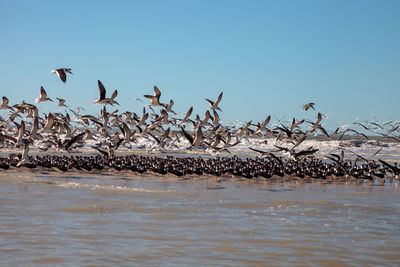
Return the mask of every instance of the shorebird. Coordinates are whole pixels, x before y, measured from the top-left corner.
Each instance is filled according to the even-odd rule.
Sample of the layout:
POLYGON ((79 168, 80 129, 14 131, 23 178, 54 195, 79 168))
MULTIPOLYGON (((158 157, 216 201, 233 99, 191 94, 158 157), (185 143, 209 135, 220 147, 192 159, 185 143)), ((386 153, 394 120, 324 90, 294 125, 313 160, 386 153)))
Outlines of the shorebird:
POLYGON ((218 106, 222 98, 223 94, 223 93, 222 91, 215 102, 211 100, 206 98, 205 100, 209 102, 210 104, 209 110, 210 109, 222 111, 219 107, 220 106, 218 106))
POLYGON ((47 94, 44 88, 42 87, 44 86, 41 86, 40 91, 40 97, 35 99, 35 103, 38 103, 46 101, 52 101, 53 103, 53 100, 47 97, 47 94))
POLYGON ((203 139, 203 134, 201 128, 199 127, 196 133, 194 138, 188 133, 185 131, 183 127, 181 128, 181 132, 183 135, 189 142, 191 146, 190 145, 190 149, 192 148, 196 148, 200 146, 200 144, 203 139))
POLYGON ((13 109, 12 107, 8 106, 9 101, 7 97, 5 96, 2 97, 2 102, 0 106, 0 109, 13 109))
POLYGON ((102 104, 106 105, 107 104, 113 105, 114 103, 119 105, 118 102, 114 101, 114 99, 117 95, 117 90, 115 90, 110 98, 106 98, 106 90, 104 86, 101 82, 102 81, 98 80, 98 84, 100 96, 99 99, 95 99, 93 103, 97 105, 98 104, 102 104))
POLYGON ((172 109, 173 104, 174 106, 174 101, 171 99, 169 104, 161 104, 166 110, 168 112, 176 114, 172 109))
POLYGON ((59 68, 61 69, 52 70, 51 73, 56 73, 59 78, 65 83, 66 81, 66 73, 74 74, 71 72, 71 68, 59 68))
POLYGON ((67 107, 68 108, 67 104, 66 106, 65 103, 65 99, 62 99, 57 97, 55 98, 59 101, 58 106, 61 107, 67 107))
MULTIPOLYGON (((189 120, 190 119, 188 119, 191 114, 192 114, 193 110, 193 105, 188 111, 185 116, 181 119, 180 120, 180 124, 185 123, 189 120)), ((177 120, 179 120, 178 118, 177 120)))
POLYGON ((316 104, 314 103, 310 102, 312 103, 308 103, 301 106, 301 108, 303 108, 306 112, 309 108, 313 108, 311 109, 315 110, 314 105, 316 104))
POLYGON ((144 97, 149 98, 151 101, 152 102, 148 105, 151 106, 164 106, 168 104, 160 103, 159 101, 161 94, 161 93, 157 86, 154 86, 154 96, 150 95, 144 95, 144 97))

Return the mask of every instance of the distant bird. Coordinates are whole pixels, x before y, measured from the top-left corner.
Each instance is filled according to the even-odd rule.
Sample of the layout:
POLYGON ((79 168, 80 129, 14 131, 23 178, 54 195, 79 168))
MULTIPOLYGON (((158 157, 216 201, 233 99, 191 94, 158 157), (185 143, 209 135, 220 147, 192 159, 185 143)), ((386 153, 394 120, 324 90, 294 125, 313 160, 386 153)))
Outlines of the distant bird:
POLYGON ((151 101, 152 102, 148 105, 151 106, 164 106, 168 104, 166 104, 160 103, 160 99, 161 93, 157 86, 154 86, 154 96, 150 95, 144 95, 144 97, 149 98, 151 101))
POLYGON ((69 107, 65 105, 65 99, 62 99, 57 97, 55 98, 59 101, 58 106, 60 107, 64 106, 62 107, 69 107))
POLYGON ((1 106, 0 104, 0 109, 13 109, 12 107, 8 106, 9 101, 7 97, 5 96, 3 96, 2 99, 1 106))
POLYGON ((117 95, 117 90, 115 90, 110 98, 106 98, 106 90, 104 86, 101 82, 102 81, 98 80, 98 84, 100 96, 99 99, 95 99, 93 103, 96 104, 104 104, 104 105, 108 104, 113 105, 113 104, 117 104, 120 105, 114 99, 117 95))
POLYGON ((180 123, 184 123, 188 121, 189 116, 191 115, 193 110, 193 105, 188 111, 184 117, 184 118, 180 120, 180 123))
POLYGON ((44 86, 41 86, 40 91, 40 97, 35 99, 35 103, 38 103, 46 101, 52 101, 53 103, 53 100, 47 97, 47 94, 44 88, 42 87, 44 86))
POLYGON ((74 74, 71 72, 71 68, 59 68, 61 69, 52 70, 51 73, 56 73, 61 80, 62 81, 65 83, 67 78, 66 73, 74 74))
POLYGON ((210 104, 209 110, 210 109, 222 111, 219 107, 220 106, 218 106, 222 98, 223 94, 223 93, 222 91, 215 102, 211 100, 206 98, 205 100, 209 102, 210 104))
POLYGON ((316 104, 314 103, 310 102, 312 103, 308 103, 301 106, 301 108, 303 108, 306 112, 309 108, 313 108, 311 109, 315 110, 314 105, 316 104))
POLYGON ((174 106, 174 101, 171 99, 169 104, 162 104, 162 105, 166 110, 168 112, 176 114, 172 109, 173 104, 174 106))

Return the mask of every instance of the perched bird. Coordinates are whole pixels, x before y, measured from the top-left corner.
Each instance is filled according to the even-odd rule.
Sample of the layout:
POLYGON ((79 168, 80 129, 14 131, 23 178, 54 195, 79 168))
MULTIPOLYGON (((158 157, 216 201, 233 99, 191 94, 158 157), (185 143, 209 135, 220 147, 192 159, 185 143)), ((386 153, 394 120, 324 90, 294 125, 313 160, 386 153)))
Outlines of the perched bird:
POLYGON ((210 105, 209 109, 217 110, 222 111, 219 107, 220 106, 218 106, 222 98, 223 94, 223 93, 222 91, 215 102, 209 99, 204 99, 210 103, 210 105))
POLYGON ((47 94, 44 88, 42 87, 44 86, 41 86, 40 91, 40 97, 35 99, 35 103, 38 103, 46 101, 52 101, 53 103, 53 100, 47 97, 47 94))
POLYGON ((301 108, 303 108, 306 112, 309 108, 313 108, 311 109, 315 110, 314 105, 316 104, 314 103, 310 102, 312 103, 308 103, 301 106, 301 108))
POLYGON ((67 78, 66 73, 74 74, 71 72, 71 68, 59 68, 61 69, 52 70, 51 73, 56 73, 59 78, 65 83, 67 78))

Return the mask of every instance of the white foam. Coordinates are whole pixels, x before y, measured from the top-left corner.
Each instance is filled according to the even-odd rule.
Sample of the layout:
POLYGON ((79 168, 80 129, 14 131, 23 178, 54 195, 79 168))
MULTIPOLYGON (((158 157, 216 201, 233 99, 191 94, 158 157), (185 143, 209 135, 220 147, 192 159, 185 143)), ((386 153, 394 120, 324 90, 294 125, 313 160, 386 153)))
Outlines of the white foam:
POLYGON ((135 192, 154 193, 162 193, 173 192, 170 190, 161 190, 147 189, 131 187, 121 186, 113 186, 101 185, 93 184, 95 185, 72 182, 68 182, 66 183, 58 183, 57 185, 61 187, 68 188, 79 188, 91 190, 95 190, 114 191, 135 192))

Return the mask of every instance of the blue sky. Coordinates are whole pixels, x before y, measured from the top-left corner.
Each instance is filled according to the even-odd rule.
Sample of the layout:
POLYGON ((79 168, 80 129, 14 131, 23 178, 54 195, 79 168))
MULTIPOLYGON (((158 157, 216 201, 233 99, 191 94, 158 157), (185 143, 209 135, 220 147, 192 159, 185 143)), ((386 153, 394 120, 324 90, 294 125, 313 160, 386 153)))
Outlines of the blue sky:
MULTIPOLYGON (((162 93, 162 103, 174 99, 176 112, 184 113, 193 105, 195 114, 203 115, 208 106, 204 98, 216 99, 219 93, 223 91, 221 118, 226 121, 241 120, 261 121, 270 114, 277 118, 316 118, 317 111, 306 112, 299 107, 306 102, 315 102, 317 110, 328 115, 327 126, 332 129, 339 125, 360 120, 380 120, 399 119, 400 75, 400 1, 322 1, 88 1, 0 1, 0 78, 1 84, 0 95, 6 95, 12 104, 24 101, 32 103, 39 94, 39 86, 44 86, 50 98, 61 97, 72 107, 81 106, 89 113, 97 113, 101 107, 93 105, 93 100, 98 97, 97 79, 101 79, 107 90, 107 95, 118 89, 119 110, 141 111, 143 104, 134 99, 153 92, 153 85, 157 85, 162 93), (73 74, 64 85, 50 70, 62 67, 71 67, 73 74)), ((57 110, 55 103, 42 103, 42 110, 57 110)))

